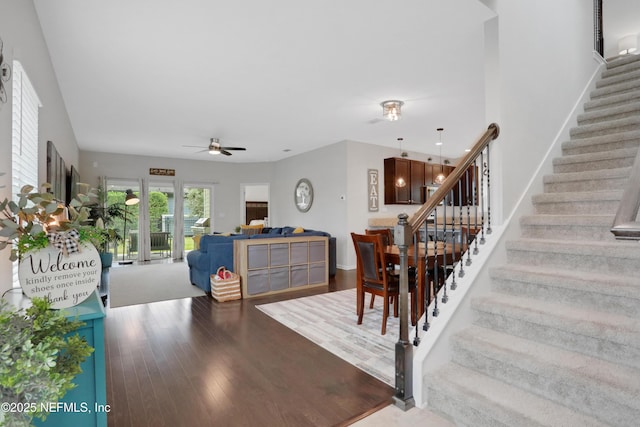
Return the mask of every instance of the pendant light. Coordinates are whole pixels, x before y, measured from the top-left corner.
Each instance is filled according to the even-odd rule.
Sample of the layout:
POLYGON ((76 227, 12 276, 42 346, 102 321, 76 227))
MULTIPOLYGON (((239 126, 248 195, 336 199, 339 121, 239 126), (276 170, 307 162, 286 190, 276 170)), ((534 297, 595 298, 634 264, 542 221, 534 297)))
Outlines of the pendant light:
MULTIPOLYGON (((406 180, 401 176, 400 176, 396 179, 395 186, 398 188, 402 188, 406 186, 406 180)), ((400 148, 400 154, 402 158, 404 158, 408 157, 408 154, 402 150, 402 145, 403 137, 397 138, 400 148)))
POLYGON ((443 128, 438 128, 437 130, 439 134, 439 141, 435 143, 437 144, 435 145, 439 146, 440 152, 440 164, 441 168, 440 173, 436 176, 435 181, 438 184, 442 184, 446 178, 444 174, 443 168, 442 157, 442 134, 443 128))

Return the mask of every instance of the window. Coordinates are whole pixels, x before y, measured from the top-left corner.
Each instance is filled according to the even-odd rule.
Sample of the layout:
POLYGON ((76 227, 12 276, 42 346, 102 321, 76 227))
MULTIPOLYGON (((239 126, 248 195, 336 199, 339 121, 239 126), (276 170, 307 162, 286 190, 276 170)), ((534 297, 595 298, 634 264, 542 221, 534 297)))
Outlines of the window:
MULTIPOLYGON (((28 185, 39 186, 38 177, 38 108, 42 106, 38 97, 20 62, 13 60, 12 129, 12 194, 17 194, 23 186, 28 185)), ((13 266, 13 287, 19 287, 18 274, 18 265, 16 261, 13 266)))

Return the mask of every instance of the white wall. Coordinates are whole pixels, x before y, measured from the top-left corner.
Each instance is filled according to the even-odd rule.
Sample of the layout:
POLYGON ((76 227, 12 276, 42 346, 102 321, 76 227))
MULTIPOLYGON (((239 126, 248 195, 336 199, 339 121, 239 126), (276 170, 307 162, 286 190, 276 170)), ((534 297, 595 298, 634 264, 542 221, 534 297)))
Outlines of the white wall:
MULTIPOLYGON (((355 268, 356 262, 355 252, 350 236, 350 232, 363 233, 368 227, 368 219, 373 218, 396 218, 401 213, 405 212, 410 216, 418 210, 419 205, 384 205, 384 158, 399 157, 399 149, 350 141, 347 144, 347 180, 348 184, 347 199, 348 208, 345 239, 338 244, 342 246, 342 251, 345 255, 343 261, 345 268, 355 268), (378 212, 368 212, 368 169, 377 169, 379 174, 380 208, 378 212)), ((425 162, 431 156, 437 163, 439 156, 408 152, 409 159, 417 160, 425 162)))
POLYGON ((213 197, 214 211, 213 226, 215 230, 223 232, 232 231, 242 223, 243 213, 243 207, 241 201, 241 184, 251 182, 270 182, 274 165, 269 163, 252 163, 242 164, 219 161, 192 160, 139 156, 128 156, 115 154, 81 151, 79 173, 82 181, 87 183, 94 187, 98 185, 99 176, 105 176, 115 178, 138 179, 140 178, 171 181, 177 179, 188 182, 214 185, 213 197), (149 175, 149 168, 160 168, 175 169, 175 177, 161 177, 149 175))
POLYGON ((499 165, 494 162, 493 167, 499 167, 498 176, 502 176, 503 202, 502 215, 506 218, 514 208, 527 183, 557 134, 598 64, 593 58, 593 3, 580 0, 568 0, 560 2, 552 0, 524 1, 496 0, 499 24, 499 97, 501 134, 496 145, 496 158, 500 159, 499 165))
MULTIPOLYGON (((50 140, 54 142, 59 153, 63 158, 68 168, 72 165, 78 167, 78 148, 59 89, 32 0, 0 1, 0 36, 4 43, 3 53, 5 62, 10 65, 14 59, 19 60, 27 73, 42 103, 42 107, 39 112, 39 182, 33 184, 38 185, 46 181, 46 141, 50 140)), ((0 178, 0 185, 6 186, 0 190, 0 199, 11 196, 11 139, 12 135, 11 114, 12 83, 7 81, 6 86, 8 102, 0 105, 0 172, 7 173, 0 178)), ((11 264, 8 260, 9 254, 8 249, 0 252, 0 294, 11 287, 11 264)))
POLYGON ((346 202, 340 199, 340 195, 346 195, 347 178, 346 173, 347 166, 346 149, 345 144, 341 142, 275 162, 273 181, 270 187, 271 197, 271 214, 274 219, 268 222, 273 226, 297 226, 328 232, 338 240, 337 263, 339 267, 343 264, 339 241, 343 240, 346 233, 346 221, 347 209, 346 202), (294 191, 297 181, 302 178, 306 178, 311 182, 314 192, 314 197, 311 208, 305 213, 299 212, 294 203, 294 191))
POLYGON ((245 187, 245 201, 249 201, 262 202, 269 200, 269 186, 265 184, 247 184, 245 187))

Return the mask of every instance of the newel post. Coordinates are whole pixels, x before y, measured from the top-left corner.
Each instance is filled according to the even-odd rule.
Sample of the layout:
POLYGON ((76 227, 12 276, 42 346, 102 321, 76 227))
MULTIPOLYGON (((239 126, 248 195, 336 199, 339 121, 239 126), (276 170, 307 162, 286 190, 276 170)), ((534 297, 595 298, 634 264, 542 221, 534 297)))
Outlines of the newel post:
POLYGON ((409 326, 408 321, 409 317, 408 288, 408 248, 411 244, 413 240, 411 229, 407 221, 408 217, 407 213, 398 214, 398 223, 395 227, 394 232, 394 244, 398 246, 399 250, 400 266, 399 312, 400 324, 400 330, 399 339, 395 346, 395 387, 394 404, 405 411, 415 406, 415 402, 413 396, 412 374, 413 368, 413 347, 409 339, 409 326))

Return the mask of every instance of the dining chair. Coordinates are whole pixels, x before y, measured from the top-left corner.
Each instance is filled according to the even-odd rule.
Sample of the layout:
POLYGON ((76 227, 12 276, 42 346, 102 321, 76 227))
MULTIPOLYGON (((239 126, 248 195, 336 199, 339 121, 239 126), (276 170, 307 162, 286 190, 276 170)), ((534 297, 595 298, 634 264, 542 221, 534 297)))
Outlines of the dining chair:
MULTIPOLYGON (((365 232, 366 235, 381 235, 383 238, 383 245, 388 246, 393 245, 394 242, 392 229, 387 228, 380 229, 366 229, 365 232)), ((396 265, 392 263, 387 263, 387 268, 393 271, 396 267, 396 265)), ((372 294, 371 309, 373 306, 373 300, 374 296, 372 294)))
MULTIPOLYGON (((351 233, 356 253, 357 263, 357 309, 358 319, 357 324, 361 324, 364 312, 364 301, 366 292, 372 295, 369 308, 373 309, 374 299, 376 295, 382 296, 383 306, 382 335, 386 334, 386 325, 389 313, 390 300, 395 299, 394 316, 398 316, 399 277, 387 268, 384 250, 384 240, 382 234, 363 235, 351 233)), ((415 279, 410 282, 411 306, 411 314, 412 324, 415 323, 415 311, 414 313, 416 288, 415 279)))
POLYGON ((381 229, 366 229, 365 232, 366 235, 372 235, 379 234, 383 236, 383 243, 386 247, 393 244, 393 233, 391 229, 387 228, 383 228, 381 229))

